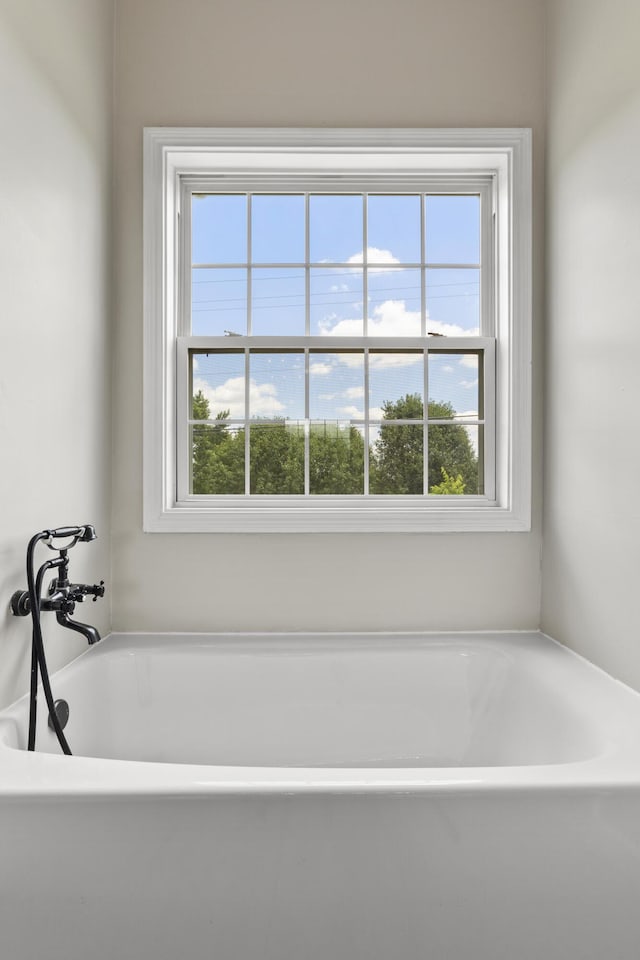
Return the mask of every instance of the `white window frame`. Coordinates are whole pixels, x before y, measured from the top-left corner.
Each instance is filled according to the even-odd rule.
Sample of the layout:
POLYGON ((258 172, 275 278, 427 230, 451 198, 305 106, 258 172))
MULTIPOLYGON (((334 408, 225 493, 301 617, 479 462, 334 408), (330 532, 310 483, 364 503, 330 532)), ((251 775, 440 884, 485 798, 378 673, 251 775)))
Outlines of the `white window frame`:
MULTIPOLYGON (((235 128, 147 128, 144 132, 144 493, 143 525, 146 532, 441 532, 526 531, 530 529, 531 498, 531 347, 532 312, 531 133, 530 129, 410 130, 251 129, 235 128), (487 497, 374 496, 324 497, 178 497, 178 437, 185 410, 185 360, 190 339, 185 339, 184 292, 180 287, 180 264, 185 252, 180 228, 181 198, 185 181, 199 178, 228 187, 244 182, 282 183, 283 192, 291 192, 293 184, 329 176, 352 182, 382 182, 387 174, 413 185, 427 177, 449 182, 453 177, 493 179, 492 297, 493 336, 482 342, 494 388, 485 399, 485 419, 496 424, 488 433, 494 467, 487 497)), ((469 338, 468 347, 473 350, 480 338, 469 338)), ((437 349, 455 344, 438 339, 437 349)), ((419 346, 428 348, 428 337, 419 346)))

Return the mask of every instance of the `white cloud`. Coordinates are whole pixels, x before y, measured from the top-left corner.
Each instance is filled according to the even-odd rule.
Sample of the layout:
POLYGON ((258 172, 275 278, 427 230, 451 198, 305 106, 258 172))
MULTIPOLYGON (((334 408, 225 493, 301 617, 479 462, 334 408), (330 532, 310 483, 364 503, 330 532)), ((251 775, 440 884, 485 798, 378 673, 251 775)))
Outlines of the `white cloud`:
MULTIPOLYGON (((364 419, 364 411, 353 405, 348 405, 337 409, 337 412, 351 419, 364 419)), ((370 420, 380 420, 384 419, 384 410, 380 407, 369 407, 369 416, 370 420)))
POLYGON ((334 368, 331 364, 320 362, 310 363, 309 371, 311 375, 318 375, 322 376, 330 374, 334 368))
POLYGON ((364 387, 362 386, 349 387, 345 392, 344 395, 347 399, 356 399, 360 398, 364 396, 364 387))
POLYGON ((478 379, 473 380, 464 380, 460 381, 460 386, 466 389, 474 388, 478 386, 478 379))
POLYGON ((277 389, 274 385, 269 383, 263 384, 257 384, 252 379, 250 382, 250 406, 251 416, 271 416, 276 415, 285 410, 285 405, 277 399, 277 389))
MULTIPOLYGON (((217 387, 213 388, 203 379, 194 379, 194 394, 200 389, 209 402, 211 417, 215 418, 216 414, 224 410, 229 410, 229 416, 233 419, 243 418, 245 414, 245 377, 234 377, 217 387)), ((276 386, 270 383, 258 384, 252 379, 249 387, 251 415, 268 417, 280 415, 285 409, 285 405, 278 400, 276 386)))
MULTIPOLYGON (((374 264, 377 266, 369 266, 369 273, 378 273, 385 266, 394 265, 400 262, 390 251, 374 247, 367 247, 367 260, 369 265, 374 264)), ((363 264, 364 261, 363 250, 350 257, 347 261, 348 264, 353 265, 363 264)))
MULTIPOLYGON (((455 337, 476 336, 480 333, 478 328, 464 328, 455 324, 449 324, 430 318, 427 314, 427 333, 439 335, 445 337, 455 337)), ((468 362, 464 365, 474 365, 469 361, 476 360, 475 356, 468 356, 468 362)))
MULTIPOLYGON (((420 311, 408 311, 403 300, 388 300, 376 306, 368 322, 369 334, 373 336, 420 336, 420 311)), ((362 319, 339 319, 333 326, 327 325, 323 330, 323 335, 338 336, 362 336, 362 319)))
MULTIPOLYGON (((406 301, 389 299, 375 306, 368 320, 368 330, 370 335, 391 337, 398 336, 421 336, 421 318, 420 311, 407 309, 406 301)), ((362 335, 362 322, 360 318, 348 319, 339 319, 334 315, 324 318, 320 326, 323 335, 356 337, 362 335)), ((439 334, 444 337, 456 337, 476 335, 478 330, 466 330, 459 325, 442 323, 427 316, 427 329, 429 333, 439 334)), ((462 356, 460 364, 477 369, 477 356, 472 354, 462 356)))
POLYGON ((373 315, 369 320, 369 333, 374 336, 420 336, 421 328, 421 316, 419 311, 407 310, 404 300, 388 300, 374 307, 373 315))
POLYGON ((343 407, 337 408, 337 412, 351 419, 363 419, 364 415, 364 412, 354 405, 351 405, 343 407))
POLYGON ((459 361, 459 365, 476 370, 478 369, 478 358, 477 354, 465 354, 461 356, 459 361))
POLYGON ((423 355, 418 353, 408 354, 393 353, 385 354, 380 354, 370 353, 370 369, 378 368, 406 367, 418 365, 422 365, 423 359, 423 355))

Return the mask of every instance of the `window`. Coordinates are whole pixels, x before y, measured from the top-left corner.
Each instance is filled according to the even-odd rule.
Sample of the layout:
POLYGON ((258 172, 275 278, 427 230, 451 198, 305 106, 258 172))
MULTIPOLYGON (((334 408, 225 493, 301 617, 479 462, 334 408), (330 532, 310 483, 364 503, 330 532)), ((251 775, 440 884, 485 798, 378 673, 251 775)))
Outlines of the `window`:
POLYGON ((528 131, 472 131, 172 130, 145 130, 145 529, 186 531, 311 530, 523 530, 529 527, 530 447, 530 137, 528 131))

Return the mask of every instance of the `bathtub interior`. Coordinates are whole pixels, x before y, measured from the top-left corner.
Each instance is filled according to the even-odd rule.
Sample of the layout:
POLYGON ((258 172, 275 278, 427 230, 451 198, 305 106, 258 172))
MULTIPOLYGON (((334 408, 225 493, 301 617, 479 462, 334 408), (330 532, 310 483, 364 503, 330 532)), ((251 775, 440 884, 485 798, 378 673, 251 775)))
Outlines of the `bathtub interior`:
MULTIPOLYGON (((545 651, 524 636, 506 641, 481 638, 331 637, 311 635, 294 637, 110 637, 53 676, 54 697, 68 700, 71 715, 65 733, 75 756, 123 760, 230 767, 430 768, 497 767, 579 762, 598 755, 605 747, 602 731, 588 711, 588 697, 577 694, 564 657, 549 670, 545 651)), ((25 749, 28 702, 24 699, 0 714, 0 738, 10 747, 25 749)), ((39 752, 60 753, 57 741, 47 726, 42 696, 37 741, 39 752)))

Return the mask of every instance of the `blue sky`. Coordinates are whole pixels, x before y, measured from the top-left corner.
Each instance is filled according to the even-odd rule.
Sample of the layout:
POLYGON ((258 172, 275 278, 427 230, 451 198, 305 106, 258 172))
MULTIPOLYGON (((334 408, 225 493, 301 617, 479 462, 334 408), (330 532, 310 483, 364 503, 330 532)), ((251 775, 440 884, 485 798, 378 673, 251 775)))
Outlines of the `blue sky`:
MULTIPOLYGON (((305 331, 305 201, 303 196, 253 196, 251 206, 251 228, 249 237, 247 198, 243 195, 194 197, 192 209, 192 331, 194 335, 247 334, 249 297, 251 301, 251 332, 260 335, 303 335, 305 331), (249 245, 253 264, 269 264, 248 269, 249 245)), ((421 314, 421 270, 407 264, 420 263, 422 246, 420 196, 369 196, 366 211, 367 233, 364 237, 364 199, 359 195, 309 197, 310 315, 311 335, 358 336, 364 333, 363 250, 367 247, 368 334, 389 336, 420 335, 421 314)), ((453 336, 477 334, 479 325, 479 271, 476 265, 479 258, 479 198, 471 197, 428 196, 425 201, 426 301, 428 331, 453 336)), ((310 359, 310 418, 344 421, 364 415, 364 375, 362 358, 352 354, 317 354, 310 359)), ((304 418, 304 360, 300 354, 252 355, 250 374, 250 416, 304 418)), ((244 417, 244 362, 240 354, 229 357, 198 357, 194 371, 194 387, 203 389, 210 400, 212 412, 230 408, 232 417, 244 417)), ((414 354, 375 355, 371 361, 369 399, 370 417, 381 416, 382 403, 412 392, 423 394, 422 363, 414 354)), ((458 413, 477 411, 477 362, 474 356, 431 356, 428 399, 451 402, 458 413)))

